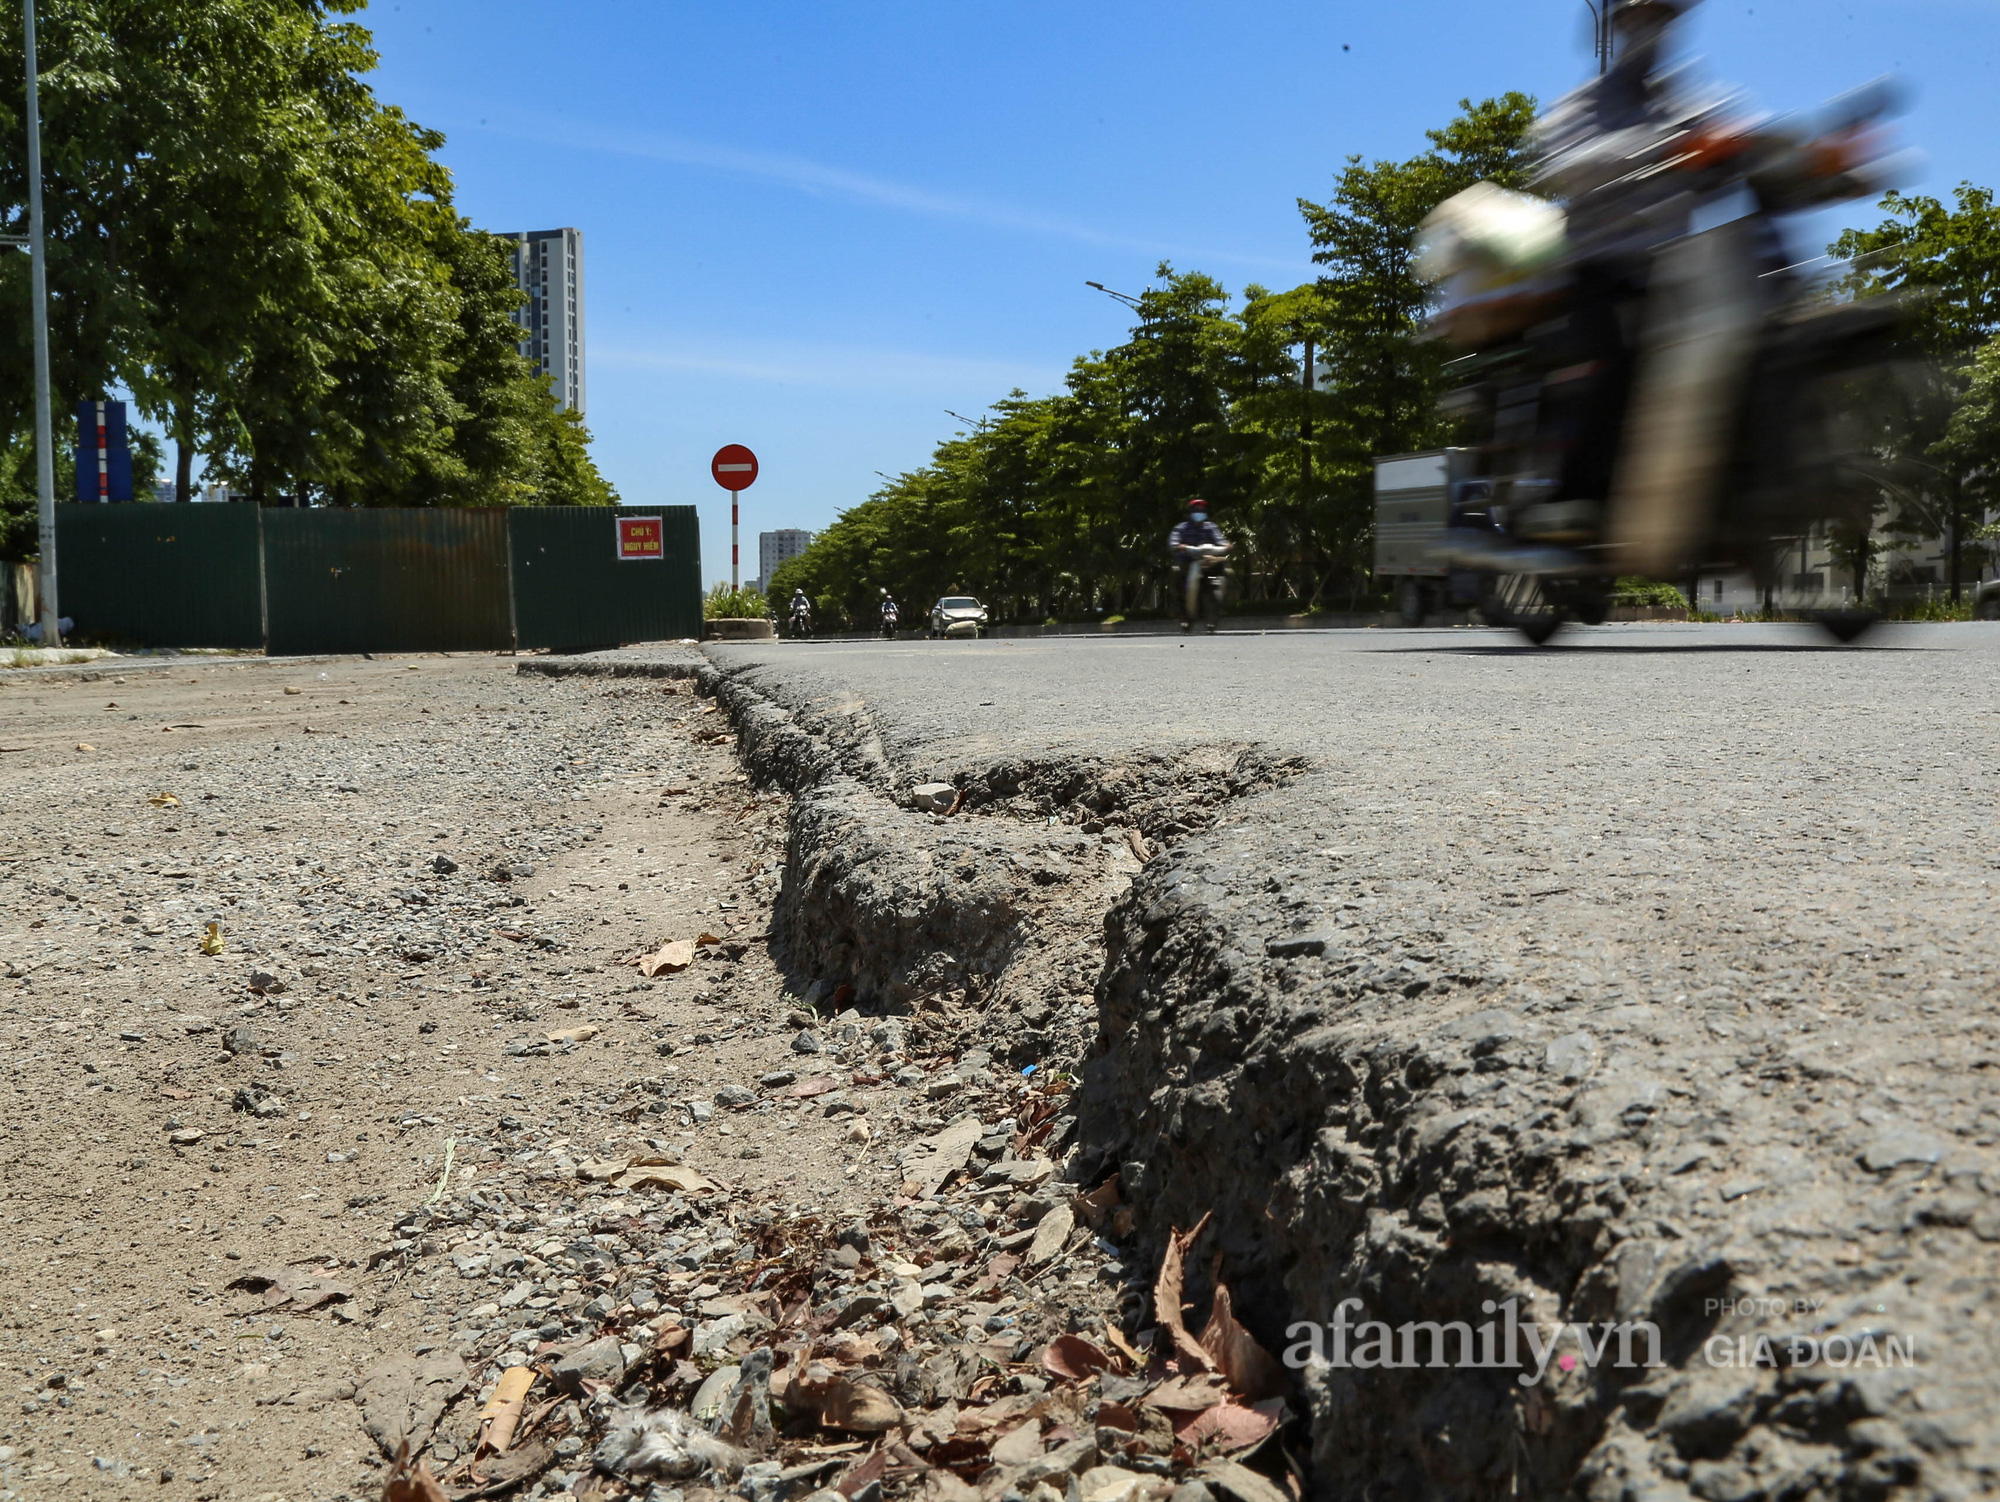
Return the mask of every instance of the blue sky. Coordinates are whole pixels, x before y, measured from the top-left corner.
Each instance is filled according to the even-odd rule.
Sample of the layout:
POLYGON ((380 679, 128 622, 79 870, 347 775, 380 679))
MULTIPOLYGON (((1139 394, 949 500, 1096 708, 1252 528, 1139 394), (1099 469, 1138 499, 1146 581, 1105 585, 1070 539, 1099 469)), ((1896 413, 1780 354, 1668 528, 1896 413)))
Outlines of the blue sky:
MULTIPOLYGON (((1582 0, 1318 0, 957 4, 660 0, 378 0, 362 18, 378 37, 380 96, 443 132, 462 210, 489 229, 579 227, 585 234, 588 412, 600 465, 629 502, 701 505, 706 578, 727 577, 728 508, 706 465, 722 442, 746 442, 760 454, 761 476, 745 499, 747 578, 760 528, 824 525, 890 474, 922 463, 936 441, 1013 387, 1054 390, 1073 355, 1120 339, 1124 310, 1083 282, 1136 292, 1162 259, 1211 272, 1231 287, 1296 285, 1313 270, 1294 199, 1324 197, 1345 155, 1411 155, 1463 98, 1522 88, 1550 100, 1586 73, 1587 30, 1582 0)), ((1961 179, 1999 184, 2000 0, 1708 0, 1690 28, 1707 70, 1779 110, 1809 106, 1887 70, 1899 71, 1917 90, 1903 133, 1927 155, 1915 186, 1942 192, 1961 179)))

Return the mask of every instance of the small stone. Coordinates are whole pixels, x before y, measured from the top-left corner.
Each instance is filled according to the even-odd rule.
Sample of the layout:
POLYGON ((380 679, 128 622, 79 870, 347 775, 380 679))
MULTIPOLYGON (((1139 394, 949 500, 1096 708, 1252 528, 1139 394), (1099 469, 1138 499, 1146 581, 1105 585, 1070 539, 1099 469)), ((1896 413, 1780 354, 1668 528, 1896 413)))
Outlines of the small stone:
POLYGON ((1587 1078, 1595 1066, 1598 1056, 1598 1048, 1592 1033, 1579 1031, 1557 1038, 1548 1045, 1544 1057, 1545 1066, 1566 1083, 1575 1083, 1587 1078))
POLYGON ((950 809, 957 797, 957 789, 948 783, 934 782, 917 786, 911 790, 911 800, 914 807, 926 812, 943 813, 950 809))
POLYGON ((802 1055, 816 1055, 822 1053, 824 1046, 816 1033, 809 1028, 800 1031, 793 1040, 791 1046, 793 1051, 802 1055))
POLYGON ((756 1096, 754 1092, 743 1087, 734 1085, 726 1085, 717 1090, 713 1098, 715 1105, 726 1108, 749 1105, 755 1102, 756 1096))
POLYGON ((798 1078, 796 1072, 789 1069, 779 1069, 768 1073, 760 1077, 759 1083, 763 1088, 770 1089, 780 1088, 794 1084, 798 1078))
POLYGON ((552 1375, 555 1387, 572 1397, 583 1398, 587 1391, 583 1383, 586 1379, 615 1387, 623 1376, 625 1363, 620 1343, 615 1337, 605 1337, 591 1342, 562 1359, 555 1367, 552 1375))
POLYGON ((258 1041, 254 1032, 246 1026, 240 1024, 230 1028, 223 1038, 222 1045, 226 1052, 234 1056, 242 1056, 255 1053, 258 1047, 258 1041))
POLYGON ((934 1100, 945 1098, 962 1090, 965 1082, 953 1074, 944 1074, 930 1081, 925 1088, 926 1097, 934 1100))
POLYGON ((703 1100, 688 1101, 688 1108, 695 1125, 707 1124, 714 1116, 714 1107, 711 1102, 703 1100))
POLYGON ((441 875, 447 875, 455 873, 459 868, 457 863, 449 857, 441 853, 434 857, 430 863, 432 870, 441 875))
POLYGON ((1915 1163, 1935 1164, 1944 1154, 1944 1144, 1937 1138, 1911 1128, 1891 1128, 1879 1132, 1861 1153, 1861 1165, 1870 1172, 1886 1172, 1898 1166, 1915 1163))
POLYGON ((1310 933, 1270 938, 1266 942, 1266 953, 1274 958, 1285 958, 1323 955, 1330 942, 1329 936, 1322 933, 1310 933))
POLYGON ((185 1128, 169 1132, 168 1141, 172 1146, 183 1147, 197 1145, 204 1137, 204 1132, 198 1129, 185 1128))

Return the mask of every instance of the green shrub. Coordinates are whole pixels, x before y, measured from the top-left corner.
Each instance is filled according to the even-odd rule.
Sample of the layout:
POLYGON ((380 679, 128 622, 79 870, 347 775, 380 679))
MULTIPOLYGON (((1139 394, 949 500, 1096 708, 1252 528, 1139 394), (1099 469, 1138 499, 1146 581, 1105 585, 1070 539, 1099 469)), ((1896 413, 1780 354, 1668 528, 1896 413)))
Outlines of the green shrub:
POLYGON ((729 618, 763 618, 769 615, 766 599, 761 593, 746 589, 734 589, 718 581, 706 594, 703 604, 704 619, 729 618))
POLYGON ((1658 606, 1683 609, 1688 608, 1688 601, 1681 591, 1673 585, 1636 576, 1618 578, 1614 592, 1614 603, 1619 606, 1658 606))

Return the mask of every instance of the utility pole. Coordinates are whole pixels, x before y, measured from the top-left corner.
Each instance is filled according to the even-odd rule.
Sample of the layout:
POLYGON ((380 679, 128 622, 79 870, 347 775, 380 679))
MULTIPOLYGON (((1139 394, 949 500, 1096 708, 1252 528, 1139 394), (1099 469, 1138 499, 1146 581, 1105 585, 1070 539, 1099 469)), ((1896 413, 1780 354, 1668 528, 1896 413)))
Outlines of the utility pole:
POLYGON ((48 648, 61 646, 57 584, 56 529, 53 471, 52 404, 47 303, 45 238, 39 122, 38 79, 34 0, 24 0, 25 33, 27 157, 29 184, 31 284, 36 392, 36 434, 42 647, 48 648))
POLYGON ((1307 334, 1306 341, 1305 411, 1299 422, 1299 464, 1300 500, 1309 499, 1312 495, 1313 473, 1313 393, 1319 389, 1319 372, 1313 368, 1313 335, 1307 334))

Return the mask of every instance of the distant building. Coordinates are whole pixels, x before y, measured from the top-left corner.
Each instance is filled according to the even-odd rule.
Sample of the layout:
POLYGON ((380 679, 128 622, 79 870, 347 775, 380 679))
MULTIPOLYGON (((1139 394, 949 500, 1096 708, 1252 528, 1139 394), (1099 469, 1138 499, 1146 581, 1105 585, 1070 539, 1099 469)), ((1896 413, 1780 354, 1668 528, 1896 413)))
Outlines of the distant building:
POLYGON ((526 333, 518 348, 536 371, 551 378, 557 403, 582 415, 585 410, 583 290, 581 233, 573 227, 552 230, 504 233, 502 237, 513 241, 512 266, 517 285, 527 296, 527 302, 513 313, 513 319, 526 333))
POLYGON ((769 581, 782 563, 803 553, 811 545, 815 534, 801 529, 784 529, 759 533, 760 588, 763 581, 769 581))

